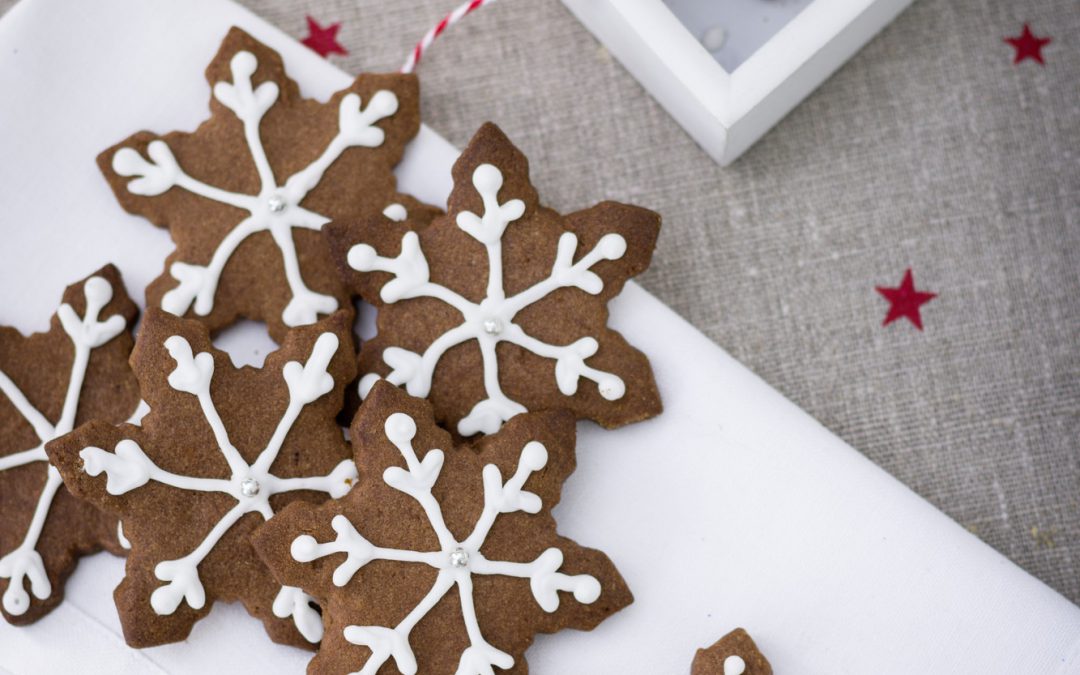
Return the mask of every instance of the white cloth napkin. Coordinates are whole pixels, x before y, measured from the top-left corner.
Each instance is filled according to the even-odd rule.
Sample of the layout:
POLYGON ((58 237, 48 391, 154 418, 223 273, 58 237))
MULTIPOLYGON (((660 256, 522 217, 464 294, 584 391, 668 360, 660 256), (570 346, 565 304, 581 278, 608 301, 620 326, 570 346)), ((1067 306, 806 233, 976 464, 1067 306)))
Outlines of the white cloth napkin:
MULTIPOLYGON (((694 652, 736 626, 747 626, 780 675, 1080 673, 1080 610, 982 543, 808 417, 638 286, 631 283, 613 305, 612 322, 651 357, 667 410, 658 419, 610 432, 582 423, 577 468, 556 511, 564 534, 609 553, 635 593, 636 602, 589 633, 569 631, 539 638, 526 655, 534 673, 686 674, 694 652)), ((28 331, 44 329, 64 286, 111 260, 119 265, 135 298, 160 271, 171 244, 167 233, 121 211, 93 162, 97 152, 138 130, 193 129, 207 114, 208 88, 202 72, 228 28, 236 23, 279 50, 306 95, 324 98, 351 78, 245 10, 225 1, 25 0, 0 23, 0 322, 28 331)), ((272 643, 238 605, 218 605, 185 643, 140 651, 125 647, 110 594, 123 572, 123 561, 103 555, 84 560, 67 586, 67 602, 32 627, 17 629, 0 622, 0 667, 17 673, 302 672, 308 654, 272 643)), ((399 172, 402 188, 429 202, 442 203, 450 188, 449 167, 457 152, 427 128, 413 144, 399 172)), ((251 324, 227 333, 230 346, 255 361, 269 343, 251 324)))

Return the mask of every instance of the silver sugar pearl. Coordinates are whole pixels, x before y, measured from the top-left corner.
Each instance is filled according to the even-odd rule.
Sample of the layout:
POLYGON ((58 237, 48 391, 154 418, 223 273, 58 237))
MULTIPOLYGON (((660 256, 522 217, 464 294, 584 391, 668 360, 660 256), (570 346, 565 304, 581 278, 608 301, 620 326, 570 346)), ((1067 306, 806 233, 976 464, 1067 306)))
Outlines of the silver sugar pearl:
POLYGON ((488 318, 483 321, 482 327, 485 332, 490 335, 497 335, 501 333, 503 329, 502 322, 496 318, 488 318))
POLYGON ((449 562, 451 566, 458 568, 463 568, 468 566, 469 556, 465 550, 461 548, 457 548, 449 554, 449 562))
POLYGON ((240 490, 243 496, 248 497, 253 497, 259 494, 260 490, 260 486, 258 482, 250 477, 241 482, 240 486, 240 490))
POLYGON ((270 211, 274 213, 279 213, 285 210, 287 203, 285 199, 279 195, 272 195, 267 201, 267 206, 270 211))

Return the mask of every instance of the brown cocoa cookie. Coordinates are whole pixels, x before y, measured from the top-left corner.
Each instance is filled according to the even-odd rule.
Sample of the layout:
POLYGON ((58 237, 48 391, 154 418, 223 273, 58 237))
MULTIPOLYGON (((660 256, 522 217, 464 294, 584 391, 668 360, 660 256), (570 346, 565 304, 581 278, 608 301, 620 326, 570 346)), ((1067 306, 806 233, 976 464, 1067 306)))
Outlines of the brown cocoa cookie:
POLYGON ((541 205, 529 179, 527 158, 490 122, 479 130, 453 167, 454 184, 447 213, 424 228, 408 222, 388 225, 378 219, 336 222, 324 229, 349 287, 378 308, 378 336, 362 345, 360 357, 361 397, 379 377, 406 388, 410 394, 432 400, 438 421, 464 437, 496 431, 508 419, 527 410, 565 409, 610 428, 649 418, 661 412, 661 403, 647 358, 607 326, 607 302, 620 292, 626 280, 648 267, 660 227, 660 216, 645 209, 608 201, 565 217, 541 205))
POLYGON ((698 650, 692 664, 691 675, 772 675, 772 669, 767 659, 763 656, 750 636, 743 628, 737 628, 709 647, 698 650))
POLYGON ((200 319, 214 332, 243 317, 264 321, 279 344, 289 327, 307 324, 346 305, 348 298, 331 263, 319 228, 330 219, 388 213, 400 221, 406 213, 419 221, 430 220, 436 211, 396 192, 393 168, 420 125, 418 81, 412 74, 364 74, 324 103, 301 97, 297 84, 287 77, 280 55, 237 28, 231 29, 205 73, 211 88, 210 117, 192 133, 172 132, 161 136, 144 130, 99 154, 98 164, 123 208, 169 230, 177 249, 166 259, 165 270, 147 289, 147 303, 177 315, 200 319))
POLYGON ((123 552, 117 538, 117 519, 72 496, 63 486, 59 472, 51 466, 43 445, 92 418, 118 423, 133 415, 139 400, 136 380, 127 363, 132 347, 131 329, 138 310, 127 296, 119 271, 110 264, 67 288, 48 331, 26 337, 11 327, 0 327, 0 586, 2 614, 10 624, 27 625, 44 616, 62 601, 65 583, 79 557, 105 549, 122 556, 123 552))
POLYGON ((282 588, 256 556, 248 535, 292 500, 316 502, 345 494, 357 476, 349 448, 335 419, 342 404, 342 390, 356 370, 351 338, 352 312, 340 311, 319 322, 290 331, 280 349, 268 355, 263 368, 234 367, 227 354, 213 348, 205 325, 151 308, 142 325, 130 360, 149 410, 140 427, 94 422, 48 444, 47 451, 72 492, 122 519, 131 546, 124 578, 114 594, 127 643, 138 648, 183 640, 216 601, 240 601, 277 642, 309 647, 321 638, 322 619, 306 594, 295 588, 282 588))
POLYGON ((565 410, 518 415, 497 432, 470 445, 454 447, 452 437, 434 422, 432 405, 384 382, 377 382, 349 429, 361 481, 344 497, 318 506, 293 504, 257 531, 253 538, 257 551, 282 583, 302 587, 320 600, 326 622, 326 635, 309 673, 421 673, 436 675, 459 673, 528 672, 523 654, 536 635, 566 628, 588 630, 632 602, 632 595, 607 555, 559 536, 551 510, 559 500, 562 484, 575 467, 575 425, 573 415, 565 410))

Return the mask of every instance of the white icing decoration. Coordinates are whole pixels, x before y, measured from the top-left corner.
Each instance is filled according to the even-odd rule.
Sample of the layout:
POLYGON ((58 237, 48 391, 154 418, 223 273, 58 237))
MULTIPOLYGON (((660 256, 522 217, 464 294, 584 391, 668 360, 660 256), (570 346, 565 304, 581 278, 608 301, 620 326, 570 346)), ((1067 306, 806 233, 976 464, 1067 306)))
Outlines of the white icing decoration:
POLYGON ((724 675, 741 675, 745 672, 746 666, 745 662, 739 655, 729 655, 723 663, 724 675))
MULTIPOLYGON (((103 321, 98 321, 99 313, 112 300, 113 290, 109 282, 100 277, 91 277, 84 283, 83 290, 86 301, 86 315, 80 318, 70 304, 62 304, 57 312, 62 328, 74 345, 74 357, 60 419, 54 426, 32 405, 6 374, 0 371, 0 391, 33 428, 40 442, 36 447, 0 458, 0 472, 34 462, 48 462, 44 447, 47 442, 71 431, 78 411, 80 394, 92 350, 110 341, 125 329, 126 321, 123 316, 116 314, 103 321)), ((36 548, 52 502, 63 481, 59 473, 50 463, 46 481, 22 543, 0 559, 0 577, 11 580, 2 600, 4 610, 13 615, 23 615, 30 607, 30 598, 24 586, 24 580, 28 581, 34 597, 43 600, 51 596, 52 588, 42 559, 36 548)))
MULTIPOLYGON (((126 422, 139 427, 143 418, 148 414, 150 410, 148 405, 144 400, 140 400, 135 410, 126 422)), ((130 551, 132 547, 130 540, 125 535, 123 529, 123 523, 118 521, 117 526, 117 538, 118 542, 123 549, 130 551)))
POLYGON ((458 587, 463 619, 471 645, 461 654, 457 675, 490 675, 494 666, 505 670, 513 666, 515 658, 487 643, 481 632, 473 602, 473 575, 497 575, 528 579, 534 598, 544 612, 556 612, 560 602, 558 591, 571 592, 578 602, 589 604, 597 600, 602 589, 598 580, 588 575, 569 576, 558 572, 563 562, 563 552, 552 546, 531 563, 488 560, 480 551, 499 514, 521 511, 532 514, 538 513, 543 505, 539 496, 522 489, 529 476, 547 465, 547 448, 534 440, 523 447, 515 474, 504 483, 499 468, 492 463, 483 467, 484 508, 470 536, 458 543, 444 522, 440 504, 431 491, 441 471, 445 457, 442 450, 430 449, 420 461, 411 443, 417 432, 414 420, 405 413, 394 413, 385 421, 385 435, 401 452, 407 467, 388 467, 382 477, 388 485, 414 498, 423 509, 438 540, 441 550, 428 552, 383 548, 367 541, 344 515, 335 515, 330 524, 337 534, 335 541, 320 543, 310 535, 301 535, 292 542, 290 555, 299 562, 310 562, 323 557, 344 553, 346 557, 333 572, 334 585, 345 586, 358 570, 373 560, 425 564, 439 571, 430 591, 395 628, 349 625, 343 631, 348 642, 367 647, 373 652, 359 675, 373 675, 392 657, 399 672, 409 675, 417 673, 417 663, 409 639, 412 630, 454 586, 458 587))
MULTIPOLYGON (((510 342, 538 355, 555 361, 554 375, 560 392, 569 397, 576 393, 581 376, 594 381, 605 400, 617 400, 625 394, 625 384, 619 376, 587 366, 585 360, 594 355, 600 346, 595 338, 584 337, 568 345, 552 345, 534 338, 512 320, 520 311, 561 288, 575 287, 595 296, 603 290, 603 280, 589 269, 602 260, 620 259, 626 252, 626 240, 616 232, 604 235, 593 249, 574 262, 579 240, 571 231, 561 234, 552 271, 547 278, 509 298, 503 293, 502 236, 507 226, 524 215, 525 204, 517 198, 500 204, 497 197, 504 180, 499 168, 483 163, 473 173, 473 183, 484 202, 482 217, 467 211, 457 214, 457 226, 486 246, 489 268, 486 298, 476 305, 447 287, 430 282, 428 264, 416 232, 407 232, 402 239, 401 253, 395 258, 382 257, 368 244, 355 245, 348 253, 348 265, 359 271, 385 271, 395 277, 383 286, 380 295, 386 304, 419 297, 434 297, 461 312, 464 322, 440 335, 421 355, 398 347, 387 347, 381 356, 392 372, 385 379, 396 385, 404 384, 411 395, 425 398, 429 393, 436 364, 447 350, 466 341, 477 339, 481 351, 486 399, 480 400, 456 427, 461 436, 495 433, 505 421, 527 409, 504 394, 499 383, 496 347, 500 341, 510 342)), ((371 373, 360 380, 360 397, 365 397, 379 376, 371 373)))
POLYGON ((401 222, 406 220, 408 216, 406 208, 401 203, 391 203, 382 212, 385 217, 396 222, 401 222))
POLYGON ((321 615, 312 605, 312 598, 297 587, 283 586, 273 602, 272 609, 275 616, 283 619, 292 618, 296 627, 303 637, 313 644, 322 641, 324 627, 321 615))
POLYGON ((241 50, 230 61, 233 82, 217 82, 213 88, 214 98, 234 113, 243 124, 246 143, 260 179, 261 189, 258 195, 234 193, 205 183, 185 173, 165 141, 155 140, 147 148, 148 161, 132 148, 122 148, 113 155, 112 167, 120 175, 134 178, 126 185, 130 193, 145 196, 157 196, 175 187, 247 212, 247 216, 224 237, 206 266, 177 261, 170 268, 170 273, 180 284, 162 297, 162 309, 183 316, 194 305, 195 314, 205 316, 212 311, 220 276, 229 259, 246 238, 258 232, 269 231, 282 255, 285 274, 292 297, 282 314, 282 320, 288 327, 313 323, 319 315, 332 313, 339 306, 335 298, 311 291, 303 281, 292 233, 293 228, 320 229, 329 219, 300 205, 307 194, 318 185, 327 169, 351 146, 378 147, 383 143, 385 134, 375 123, 396 113, 399 101, 393 91, 378 90, 362 111, 360 97, 352 92, 341 99, 339 110, 338 133, 318 158, 279 185, 266 155, 259 132, 260 120, 279 98, 277 83, 266 81, 253 88, 252 77, 257 68, 256 56, 241 50))
MULTIPOLYGON (((270 440, 252 464, 247 464, 231 441, 211 397, 214 360, 208 352, 194 354, 188 341, 180 336, 169 337, 164 344, 177 365, 167 380, 172 389, 194 395, 230 469, 229 478, 207 478, 174 474, 158 467, 133 439, 120 440, 111 453, 96 447, 85 447, 80 453, 86 473, 92 476, 106 473, 106 489, 109 494, 121 495, 153 481, 187 491, 224 493, 236 500, 237 504, 219 520, 194 551, 180 559, 159 562, 155 568, 156 578, 169 582, 152 592, 150 602, 157 615, 171 615, 183 601, 197 610, 205 605, 205 592, 198 573, 198 566, 232 525, 247 513, 256 512, 268 520, 275 515, 268 500, 275 494, 299 490, 312 490, 324 492, 335 498, 347 493, 358 476, 352 460, 343 460, 326 476, 281 478, 269 473, 286 437, 304 407, 333 390, 334 380, 327 369, 339 346, 337 335, 323 332, 317 339, 306 363, 291 361, 285 364, 282 374, 288 388, 289 402, 270 440)), ((321 638, 321 617, 307 604, 314 600, 299 589, 282 588, 273 606, 273 613, 280 618, 292 617, 301 635, 315 643, 321 638)))

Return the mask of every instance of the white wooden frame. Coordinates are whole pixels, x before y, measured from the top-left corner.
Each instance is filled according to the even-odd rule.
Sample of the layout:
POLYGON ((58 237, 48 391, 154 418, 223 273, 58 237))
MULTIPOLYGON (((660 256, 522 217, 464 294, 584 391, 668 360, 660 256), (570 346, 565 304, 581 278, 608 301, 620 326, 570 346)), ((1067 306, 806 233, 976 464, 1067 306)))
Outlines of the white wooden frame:
POLYGON ((688 132, 722 166, 735 160, 913 1, 909 0, 815 0, 785 25, 773 37, 732 72, 728 74, 661 0, 563 0, 564 4, 587 26, 688 132))

